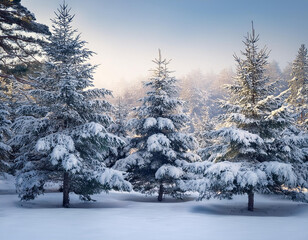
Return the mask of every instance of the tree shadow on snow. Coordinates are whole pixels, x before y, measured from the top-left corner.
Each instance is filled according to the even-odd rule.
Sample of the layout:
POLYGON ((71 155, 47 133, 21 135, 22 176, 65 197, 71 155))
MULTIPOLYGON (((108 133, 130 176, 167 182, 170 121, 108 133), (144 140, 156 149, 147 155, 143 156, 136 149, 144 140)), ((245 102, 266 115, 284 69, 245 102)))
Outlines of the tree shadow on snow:
POLYGON ((16 195, 16 190, 14 189, 0 189, 0 195, 16 195))
POLYGON ((87 209, 92 208, 125 208, 130 204, 120 201, 111 201, 113 202, 107 201, 109 202, 83 202, 71 204, 70 208, 83 208, 87 209))
POLYGON ((247 210, 246 204, 244 203, 216 204, 207 204, 196 206, 191 209, 191 212, 201 214, 219 215, 228 216, 241 216, 264 217, 287 217, 292 216, 299 215, 303 213, 308 210, 308 205, 303 203, 285 202, 273 203, 265 202, 267 203, 262 203, 255 204, 255 208, 253 212, 247 210))
MULTIPOLYGON (((72 202, 71 203, 69 208, 72 209, 88 209, 109 208, 125 208, 130 204, 125 202, 119 201, 114 201, 98 202, 100 201, 94 202, 85 202, 81 201, 77 202, 76 200, 72 202)), ((26 202, 16 202, 16 206, 19 207, 33 209, 41 209, 58 208, 62 208, 61 199, 56 200, 58 201, 51 201, 45 200, 47 201, 41 200, 37 200, 26 202)))
POLYGON ((126 196, 123 199, 122 197, 122 201, 140 202, 158 203, 177 203, 193 201, 195 200, 195 197, 189 197, 191 196, 186 197, 183 199, 178 199, 170 197, 165 197, 162 202, 158 202, 157 197, 158 196, 149 196, 140 194, 132 195, 134 194, 126 196))
POLYGON ((60 202, 54 203, 56 202, 49 202, 33 200, 34 201, 25 201, 27 202, 21 201, 16 201, 15 204, 18 207, 32 209, 42 209, 57 208, 61 208, 62 206, 60 202))

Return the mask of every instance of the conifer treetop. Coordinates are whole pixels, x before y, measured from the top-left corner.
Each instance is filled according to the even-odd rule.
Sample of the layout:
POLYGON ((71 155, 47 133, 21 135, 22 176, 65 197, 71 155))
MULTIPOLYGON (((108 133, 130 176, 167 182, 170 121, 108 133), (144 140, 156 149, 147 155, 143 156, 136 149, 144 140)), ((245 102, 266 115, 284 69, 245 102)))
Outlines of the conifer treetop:
POLYGON ((259 50, 257 43, 259 40, 259 35, 256 35, 254 27, 252 22, 252 32, 247 34, 243 42, 245 46, 245 50, 241 52, 243 59, 234 54, 234 58, 237 64, 237 75, 235 78, 236 84, 231 86, 230 89, 234 99, 238 101, 238 103, 245 105, 250 104, 256 104, 260 100, 261 100, 271 93, 272 91, 268 85, 269 79, 265 74, 265 70, 264 66, 267 65, 267 61, 269 53, 266 47, 259 50), (239 95, 241 97, 235 97, 239 95))

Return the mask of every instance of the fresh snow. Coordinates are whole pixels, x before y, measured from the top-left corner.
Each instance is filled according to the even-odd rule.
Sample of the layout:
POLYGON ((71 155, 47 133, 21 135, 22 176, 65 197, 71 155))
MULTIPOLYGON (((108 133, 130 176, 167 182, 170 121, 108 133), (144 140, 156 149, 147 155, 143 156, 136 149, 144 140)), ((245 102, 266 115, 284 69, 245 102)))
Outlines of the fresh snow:
POLYGON ((147 150, 150 152, 158 152, 162 151, 166 148, 169 148, 170 146, 170 141, 164 134, 158 133, 159 134, 154 134, 148 138, 147 143, 147 150))
POLYGON ((75 149, 74 142, 71 137, 63 134, 51 134, 39 140, 36 145, 36 150, 39 151, 48 151, 52 148, 57 146, 58 145, 62 145, 70 151, 74 151, 75 149))
POLYGON ((301 178, 296 175, 291 164, 273 161, 260 163, 252 165, 248 162, 233 162, 225 161, 216 163, 208 162, 208 161, 192 163, 186 163, 183 161, 177 161, 178 165, 182 167, 188 174, 195 173, 195 175, 188 175, 192 179, 181 183, 182 188, 187 191, 197 191, 202 194, 209 193, 205 190, 214 188, 218 186, 223 186, 224 189, 231 191, 239 187, 245 189, 248 187, 254 187, 254 191, 264 193, 263 188, 266 186, 271 186, 275 180, 277 180, 284 183, 285 187, 293 188, 297 186, 296 182, 302 182, 301 178))
POLYGON ((254 134, 244 130, 233 128, 235 127, 230 127, 228 128, 222 128, 221 130, 217 131, 217 135, 221 136, 222 137, 228 138, 233 141, 243 144, 248 147, 249 146, 252 144, 256 144, 260 145, 263 144, 263 139, 261 138, 256 134, 254 134))
POLYGON ((184 174, 182 170, 180 168, 167 164, 162 166, 156 171, 155 176, 156 179, 163 179, 167 177, 172 177, 170 178, 178 179, 184 174))
POLYGON ((62 161, 62 165, 64 169, 68 171, 68 170, 72 170, 72 171, 74 174, 76 170, 80 170, 80 163, 76 156, 74 154, 70 154, 62 161))
POLYGON ((99 182, 103 185, 107 185, 111 188, 121 189, 125 189, 129 191, 133 190, 132 189, 132 187, 130 183, 123 181, 123 176, 122 172, 112 169, 110 169, 106 168, 104 172, 99 176, 99 182))
POLYGON ((151 117, 150 117, 146 119, 143 125, 144 129, 147 129, 152 127, 156 125, 157 124, 157 120, 155 118, 151 117))
POLYGON ((186 198, 184 201, 167 198, 161 203, 157 202, 156 196, 147 197, 137 193, 116 193, 102 194, 92 196, 97 202, 81 202, 76 195, 71 194, 71 208, 65 209, 61 207, 62 193, 47 193, 33 201, 25 202, 20 202, 14 191, 0 181, 0 232, 2 240, 34 240, 38 239, 49 240, 65 240, 69 239, 78 240, 118 240, 122 239, 131 240, 185 240, 189 239, 200 240, 208 239, 213 240, 270 240, 274 239, 285 240, 293 239, 300 240, 307 240, 308 236, 306 229, 308 222, 308 205, 287 200, 280 197, 270 197, 256 194, 254 213, 246 210, 247 196, 237 196, 232 200, 212 200, 196 202, 193 197, 186 198))
POLYGON ((158 117, 157 121, 158 123, 158 128, 161 129, 165 129, 165 128, 169 130, 174 130, 174 125, 172 121, 170 119, 166 118, 158 117))

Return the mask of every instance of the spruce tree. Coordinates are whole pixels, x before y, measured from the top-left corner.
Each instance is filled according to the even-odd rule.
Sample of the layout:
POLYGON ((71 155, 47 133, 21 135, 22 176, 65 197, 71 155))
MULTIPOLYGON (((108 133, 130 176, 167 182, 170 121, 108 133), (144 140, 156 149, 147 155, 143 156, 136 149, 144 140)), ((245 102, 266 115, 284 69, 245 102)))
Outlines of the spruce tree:
POLYGON ((295 195, 299 196, 301 188, 307 186, 307 166, 304 162, 308 152, 304 145, 308 143, 308 136, 297 130, 295 126, 291 115, 280 97, 271 96, 272 88, 265 73, 265 67, 267 63, 268 54, 266 48, 259 50, 257 44, 259 38, 252 27, 252 33, 247 35, 244 41, 245 49, 242 53, 244 58, 235 57, 237 65, 237 72, 235 83, 228 87, 231 96, 229 100, 222 102, 227 113, 221 116, 222 122, 218 129, 213 131, 211 135, 215 140, 211 146, 207 148, 209 153, 207 160, 201 163, 189 164, 182 162, 182 166, 190 175, 192 179, 182 183, 182 189, 187 190, 193 190, 200 192, 200 198, 230 198, 235 194, 248 194, 248 210, 253 211, 254 207, 254 193, 278 194, 295 195), (298 188, 297 192, 292 189, 298 188))
POLYGON ((295 107, 295 111, 299 114, 298 120, 299 124, 303 126, 307 131, 308 127, 308 116, 307 118, 308 110, 308 60, 307 49, 304 44, 302 44, 295 59, 293 63, 292 70, 292 80, 289 81, 289 91, 290 95, 287 100, 291 105, 295 107))
POLYGON ((153 71, 152 77, 143 85, 149 89, 146 96, 142 100, 142 105, 136 109, 136 118, 130 122, 134 127, 136 136, 131 139, 134 146, 129 156, 116 162, 115 167, 116 169, 128 171, 128 180, 132 183, 135 190, 144 193, 151 194, 158 193, 158 201, 163 201, 163 194, 169 194, 173 196, 180 196, 181 192, 177 185, 177 181, 182 177, 182 169, 177 166, 177 161, 182 160, 193 161, 198 157, 190 151, 196 148, 197 144, 196 140, 191 136, 180 131, 188 120, 186 115, 181 110, 183 103, 178 97, 177 81, 176 78, 170 76, 170 72, 168 68, 169 61, 162 58, 159 50, 159 57, 153 61, 156 67, 153 71))
POLYGON ((45 183, 50 181, 57 182, 62 182, 63 194, 63 207, 69 207, 69 193, 73 192, 79 195, 83 200, 91 200, 90 195, 111 189, 130 190, 130 184, 124 180, 121 172, 107 168, 104 160, 111 147, 116 147, 124 143, 116 136, 107 132, 107 128, 111 123, 111 119, 108 113, 112 106, 104 99, 106 95, 111 95, 109 90, 93 88, 93 72, 95 67, 87 62, 94 53, 85 47, 86 42, 82 41, 77 31, 72 28, 73 15, 71 15, 68 6, 64 3, 59 8, 53 21, 53 30, 48 43, 44 48, 48 59, 43 68, 33 80, 36 88, 29 91, 33 103, 21 106, 18 111, 20 115, 13 124, 16 136, 12 140, 12 146, 18 153, 16 157, 17 175, 16 184, 19 195, 22 200, 29 200, 44 192, 45 183))

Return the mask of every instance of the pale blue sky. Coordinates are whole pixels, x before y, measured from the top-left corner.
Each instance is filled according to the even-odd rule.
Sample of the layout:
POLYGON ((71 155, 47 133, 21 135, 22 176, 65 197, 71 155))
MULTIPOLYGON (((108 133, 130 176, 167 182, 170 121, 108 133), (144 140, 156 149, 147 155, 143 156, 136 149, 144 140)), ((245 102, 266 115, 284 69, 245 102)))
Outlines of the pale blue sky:
MULTIPOLYGON (((204 72, 218 72, 224 68, 234 67, 234 61, 232 55, 239 52, 243 47, 242 40, 251 27, 251 20, 253 20, 257 31, 260 35, 260 46, 266 45, 271 50, 270 61, 276 59, 282 68, 294 58, 300 45, 308 42, 308 0, 302 0, 166 0, 66 0, 76 15, 74 25, 82 34, 82 38, 89 42, 88 47, 98 54, 91 61, 100 65, 95 76, 95 84, 99 87, 105 87, 115 91, 122 88, 125 83, 147 75, 152 65, 151 61, 157 54, 157 49, 161 48, 164 56, 173 59, 171 66, 175 71, 175 75, 180 77, 194 69, 200 69, 204 72)), ((22 0, 22 4, 35 14, 39 22, 50 25, 49 19, 54 17, 54 12, 62 0, 22 0)))

